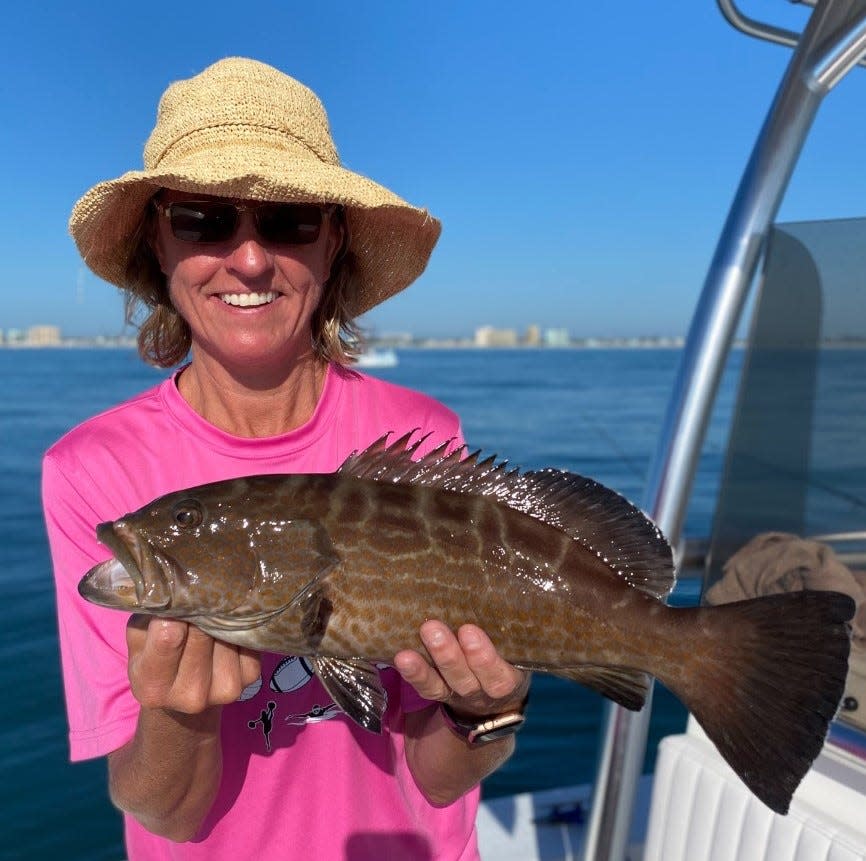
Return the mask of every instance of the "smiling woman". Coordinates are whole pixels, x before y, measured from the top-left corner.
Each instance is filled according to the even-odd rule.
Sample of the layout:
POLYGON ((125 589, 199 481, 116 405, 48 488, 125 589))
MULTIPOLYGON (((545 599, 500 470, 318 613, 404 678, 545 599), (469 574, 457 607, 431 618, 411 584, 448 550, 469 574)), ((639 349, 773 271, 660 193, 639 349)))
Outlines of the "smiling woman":
MULTIPOLYGON (((529 676, 502 659, 480 627, 463 624, 457 632, 430 618, 375 684, 385 695, 379 735, 359 730, 331 702, 331 692, 314 677, 288 691, 275 680, 284 658, 214 638, 186 621, 154 617, 148 624, 82 601, 76 587, 83 574, 96 566, 110 583, 167 601, 167 580, 153 575, 160 562, 134 549, 120 552, 130 577, 120 574, 97 539, 97 527, 172 491, 258 473, 327 473, 390 431, 399 433, 419 459, 439 444, 452 448, 463 442, 457 415, 430 398, 351 370, 355 317, 410 285, 424 269, 441 229, 438 221, 381 186, 340 165, 324 109, 315 94, 297 81, 264 64, 234 57, 169 87, 160 102, 156 125, 144 151, 145 168, 93 186, 74 206, 69 228, 85 261, 95 273, 125 290, 129 313, 144 308, 138 348, 145 359, 164 368, 190 360, 162 384, 78 426, 52 447, 44 460, 43 497, 55 572, 72 758, 108 756, 111 799, 124 811, 128 859, 338 858, 478 858, 474 825, 479 782, 513 751, 513 737, 470 743, 438 705, 444 701, 463 724, 481 725, 522 709, 529 676)), ((199 541, 216 576, 227 564, 213 535, 199 541)), ((103 526, 98 536, 113 548, 117 543, 103 526)))
POLYGON ((309 419, 321 394, 326 366, 313 349, 313 319, 338 254, 345 244, 346 230, 336 208, 306 204, 272 203, 238 205, 228 200, 198 200, 191 194, 163 189, 154 210, 163 216, 151 231, 151 247, 168 284, 169 297, 173 308, 190 329, 193 361, 178 382, 185 399, 216 425, 242 435, 271 435, 301 426, 309 419), (235 402, 236 381, 243 380, 244 387, 275 391, 292 386, 297 396, 268 405, 256 428, 250 425, 248 400, 235 402))

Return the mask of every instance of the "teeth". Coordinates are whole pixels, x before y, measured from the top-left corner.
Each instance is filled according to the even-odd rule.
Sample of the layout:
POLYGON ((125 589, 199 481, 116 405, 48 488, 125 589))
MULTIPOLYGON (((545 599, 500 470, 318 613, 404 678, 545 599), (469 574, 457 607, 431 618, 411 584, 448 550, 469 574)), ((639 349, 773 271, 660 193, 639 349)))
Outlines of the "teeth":
POLYGON ((267 304, 275 300, 276 296, 276 292, 268 292, 264 293, 221 294, 220 298, 226 304, 238 307, 249 307, 267 304))

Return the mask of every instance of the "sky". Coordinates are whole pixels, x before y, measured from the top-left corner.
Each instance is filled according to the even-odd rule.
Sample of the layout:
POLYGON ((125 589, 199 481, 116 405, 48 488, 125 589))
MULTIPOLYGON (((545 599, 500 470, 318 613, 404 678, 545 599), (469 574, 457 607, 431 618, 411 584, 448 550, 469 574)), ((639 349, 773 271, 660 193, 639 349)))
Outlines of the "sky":
MULTIPOLYGON (((743 36, 727 25, 713 0, 515 3, 507 2, 299 2, 117 3, 52 1, 9 4, 0 35, 0 170, 7 193, 0 215, 2 329, 54 323, 69 335, 119 334, 124 330, 121 295, 82 265, 66 227, 72 205, 91 185, 139 167, 160 94, 172 80, 191 76, 222 56, 249 56, 270 63, 312 87, 323 98, 343 164, 376 180, 443 220, 443 234, 423 277, 360 321, 372 334, 470 335, 478 325, 566 327, 574 337, 684 334, 743 168, 790 55, 790 50, 743 36)), ((780 213, 780 220, 860 216, 865 211, 863 145, 866 135, 866 70, 856 70, 831 93, 819 113, 780 213)), ((750 0, 748 14, 801 29, 809 10, 780 0, 750 0)))

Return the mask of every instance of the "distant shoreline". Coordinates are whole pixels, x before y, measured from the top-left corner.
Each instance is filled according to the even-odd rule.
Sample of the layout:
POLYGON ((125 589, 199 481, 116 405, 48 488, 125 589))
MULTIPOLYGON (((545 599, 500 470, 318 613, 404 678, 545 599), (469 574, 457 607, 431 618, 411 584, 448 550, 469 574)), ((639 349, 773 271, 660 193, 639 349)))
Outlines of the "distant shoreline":
MULTIPOLYGON (((480 352, 487 351, 541 351, 554 352, 558 350, 681 350, 685 342, 683 338, 590 338, 586 339, 574 339, 570 344, 554 345, 532 344, 496 345, 480 345, 468 340, 450 339, 420 339, 414 342, 395 342, 388 340, 371 340, 364 345, 368 349, 423 350, 468 350, 480 352)), ((32 343, 26 342, 0 343, 0 349, 13 350, 114 349, 137 350, 137 344, 134 339, 86 338, 69 338, 57 343, 32 343)), ((866 339, 837 339, 820 342, 821 349, 866 349, 866 339)), ((733 348, 742 349, 746 343, 739 339, 733 343, 733 348)))

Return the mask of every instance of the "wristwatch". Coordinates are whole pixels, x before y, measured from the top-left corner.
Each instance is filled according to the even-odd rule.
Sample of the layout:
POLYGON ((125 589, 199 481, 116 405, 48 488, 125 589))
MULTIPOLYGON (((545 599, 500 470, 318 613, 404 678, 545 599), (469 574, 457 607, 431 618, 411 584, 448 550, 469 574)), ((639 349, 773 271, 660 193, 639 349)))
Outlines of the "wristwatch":
POLYGON ((469 746, 480 746, 513 734, 519 730, 525 721, 525 715, 522 710, 517 710, 491 717, 474 719, 462 719, 457 717, 445 703, 440 703, 440 709, 450 729, 464 740, 469 746))

